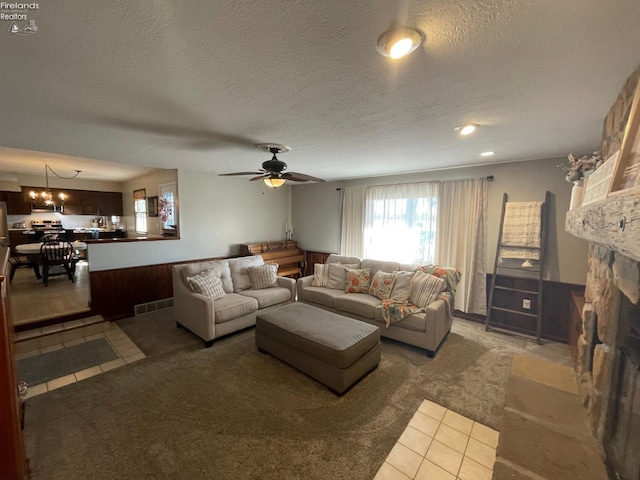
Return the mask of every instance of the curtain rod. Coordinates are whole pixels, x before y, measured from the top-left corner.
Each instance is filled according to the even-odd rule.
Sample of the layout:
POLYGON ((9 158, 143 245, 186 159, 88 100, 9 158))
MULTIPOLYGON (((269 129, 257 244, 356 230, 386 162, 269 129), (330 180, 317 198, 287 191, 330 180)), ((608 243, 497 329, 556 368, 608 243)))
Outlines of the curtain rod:
MULTIPOLYGON (((428 183, 424 181, 420 182, 404 182, 395 184, 391 184, 375 185, 376 186, 398 185, 408 185, 415 184, 428 183)), ((491 182, 495 180, 495 178, 493 175, 489 175, 487 176, 486 177, 487 181, 491 182)), ((343 187, 339 187, 335 189, 337 190, 335 191, 341 191, 343 187)), ((459 179, 462 180, 467 180, 465 179, 459 179)))

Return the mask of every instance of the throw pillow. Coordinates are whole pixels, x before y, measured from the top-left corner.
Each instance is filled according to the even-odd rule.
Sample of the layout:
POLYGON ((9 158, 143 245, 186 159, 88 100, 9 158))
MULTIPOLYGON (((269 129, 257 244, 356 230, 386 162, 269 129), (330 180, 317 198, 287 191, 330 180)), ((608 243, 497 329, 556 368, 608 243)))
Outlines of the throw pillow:
POLYGON ((370 269, 346 269, 346 280, 345 293, 368 293, 371 271, 370 269))
POLYGON ((326 287, 328 280, 328 269, 326 264, 314 264, 314 272, 312 281, 310 286, 322 287, 326 287))
POLYGON ((207 296, 214 300, 226 297, 221 280, 217 277, 217 272, 215 268, 211 268, 193 276, 186 277, 185 280, 189 288, 193 291, 207 296))
POLYGON ((395 275, 391 273, 384 272, 380 270, 374 274, 368 293, 375 296, 380 299, 385 299, 389 298, 395 281, 395 275))
POLYGON ((247 267, 247 269, 251 284, 251 288, 255 290, 269 288, 277 286, 277 276, 278 264, 267 264, 259 266, 247 267))
POLYGON ((389 297, 399 302, 408 302, 411 288, 411 281, 415 273, 416 272, 404 271, 398 271, 394 272, 395 276, 395 280, 389 297))
POLYGON ((417 271, 411 281, 411 289, 410 291, 409 302, 421 308, 425 308, 435 300, 445 287, 445 283, 443 279, 425 273, 421 271, 417 271))
POLYGON ((346 269, 356 269, 360 266, 356 264, 347 264, 331 263, 327 265, 328 269, 328 276, 327 287, 334 289, 344 290, 346 286, 346 269))

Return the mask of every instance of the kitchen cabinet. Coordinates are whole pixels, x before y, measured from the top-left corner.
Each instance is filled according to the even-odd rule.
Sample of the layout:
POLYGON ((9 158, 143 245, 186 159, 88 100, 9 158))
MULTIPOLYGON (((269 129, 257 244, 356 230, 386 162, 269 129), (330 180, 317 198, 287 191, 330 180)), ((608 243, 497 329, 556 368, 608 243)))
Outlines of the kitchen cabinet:
POLYGON ((22 192, 6 191, 0 191, 0 201, 6 202, 7 206, 7 214, 23 215, 31 213, 31 204, 24 201, 24 198, 22 192))
MULTIPOLYGON (((108 192, 84 190, 62 189, 51 188, 51 192, 57 203, 61 192, 65 195, 63 214, 67 215, 118 216, 123 216, 122 192, 108 192)), ((42 187, 22 187, 22 194, 14 192, 22 196, 23 202, 26 202, 26 211, 23 213, 31 213, 30 199, 29 192, 38 190, 42 190, 42 187)))

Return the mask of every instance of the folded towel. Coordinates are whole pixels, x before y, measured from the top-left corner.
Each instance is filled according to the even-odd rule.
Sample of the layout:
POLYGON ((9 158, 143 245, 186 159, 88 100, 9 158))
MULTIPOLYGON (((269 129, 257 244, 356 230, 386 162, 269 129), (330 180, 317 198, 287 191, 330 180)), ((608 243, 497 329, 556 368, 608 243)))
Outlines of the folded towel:
MULTIPOLYGON (((542 202, 507 202, 506 204, 501 243, 514 246, 531 247, 540 248, 541 244, 542 210, 542 202)), ((502 247, 500 254, 500 258, 510 258, 540 260, 540 250, 527 248, 502 247)))

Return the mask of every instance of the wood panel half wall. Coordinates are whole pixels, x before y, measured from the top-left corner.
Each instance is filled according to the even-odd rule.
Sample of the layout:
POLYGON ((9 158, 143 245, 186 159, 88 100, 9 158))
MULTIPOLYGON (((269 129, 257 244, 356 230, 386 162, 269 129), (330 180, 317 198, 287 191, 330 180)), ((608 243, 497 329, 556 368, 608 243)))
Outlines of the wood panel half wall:
POLYGON ((176 264, 189 263, 212 260, 218 260, 223 257, 210 258, 169 263, 114 269, 94 272, 90 271, 91 310, 93 314, 101 314, 105 319, 112 320, 134 316, 134 306, 155 301, 173 297, 172 282, 172 266, 176 264))

